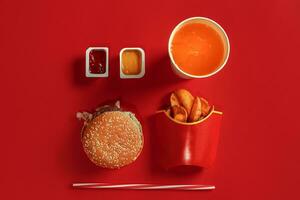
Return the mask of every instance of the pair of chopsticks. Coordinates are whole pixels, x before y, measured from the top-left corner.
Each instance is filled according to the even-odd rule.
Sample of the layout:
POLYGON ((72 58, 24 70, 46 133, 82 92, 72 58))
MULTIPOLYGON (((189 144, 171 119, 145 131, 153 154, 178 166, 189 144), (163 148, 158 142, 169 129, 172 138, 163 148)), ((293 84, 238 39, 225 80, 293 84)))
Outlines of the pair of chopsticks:
POLYGON ((153 184, 121 184, 101 183, 74 183, 71 185, 75 188, 82 189, 118 189, 137 190, 187 190, 191 191, 200 190, 214 190, 216 186, 210 185, 202 185, 194 184, 190 185, 182 184, 171 185, 153 184))

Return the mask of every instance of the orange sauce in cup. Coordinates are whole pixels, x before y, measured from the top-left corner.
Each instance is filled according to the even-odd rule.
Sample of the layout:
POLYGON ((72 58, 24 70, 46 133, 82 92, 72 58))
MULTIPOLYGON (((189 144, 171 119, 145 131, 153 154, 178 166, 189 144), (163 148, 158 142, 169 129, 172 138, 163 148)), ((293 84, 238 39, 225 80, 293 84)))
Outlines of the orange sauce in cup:
POLYGON ((122 54, 122 72, 127 75, 136 75, 140 73, 141 71, 141 57, 140 52, 139 52, 135 50, 125 50, 122 54))
POLYGON ((225 54, 225 45, 220 34, 211 26, 200 22, 196 22, 183 25, 175 34, 171 44, 171 51, 174 61, 178 65, 180 69, 189 74, 194 75, 205 75, 209 74, 213 72, 223 63, 225 54))

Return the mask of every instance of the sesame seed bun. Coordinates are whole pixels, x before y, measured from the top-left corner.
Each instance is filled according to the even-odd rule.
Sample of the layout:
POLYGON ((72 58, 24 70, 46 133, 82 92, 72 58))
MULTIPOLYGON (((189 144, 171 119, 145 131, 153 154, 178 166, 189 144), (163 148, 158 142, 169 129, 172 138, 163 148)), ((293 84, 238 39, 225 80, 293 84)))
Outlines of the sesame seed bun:
POLYGON ((83 129, 81 138, 84 150, 90 160, 95 164, 100 167, 113 169, 120 168, 131 163, 136 160, 140 153, 143 147, 143 139, 142 128, 139 122, 136 118, 133 113, 129 112, 119 111, 121 110, 114 111, 109 110, 107 111, 99 113, 86 123, 83 129))

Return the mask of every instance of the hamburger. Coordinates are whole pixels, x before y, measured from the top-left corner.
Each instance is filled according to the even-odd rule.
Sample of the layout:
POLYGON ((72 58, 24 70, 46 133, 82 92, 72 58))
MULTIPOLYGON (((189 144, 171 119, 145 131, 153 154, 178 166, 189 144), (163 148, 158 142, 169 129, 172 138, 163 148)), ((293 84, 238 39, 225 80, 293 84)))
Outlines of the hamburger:
POLYGON ((143 137, 141 124, 132 112, 124 111, 120 108, 120 104, 118 100, 114 105, 108 105, 98 108, 95 113, 81 112, 77 113, 77 118, 84 121, 84 125, 81 132, 81 141, 85 152, 88 158, 96 165, 104 168, 117 169, 127 165, 135 161, 141 152, 143 147, 143 137))

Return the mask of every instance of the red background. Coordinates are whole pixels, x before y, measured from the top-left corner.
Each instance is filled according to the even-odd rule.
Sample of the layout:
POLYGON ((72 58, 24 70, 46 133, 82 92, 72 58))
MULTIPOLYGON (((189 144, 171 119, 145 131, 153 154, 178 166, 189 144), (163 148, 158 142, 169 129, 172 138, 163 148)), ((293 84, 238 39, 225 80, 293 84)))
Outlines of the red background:
POLYGON ((229 0, 219 1, 186 0, 182 1, 99 1, 94 0, 76 1, 18 1, 0 0, 0 38, 1 144, 0 186, 1 196, 7 199, 36 198, 51 199, 91 199, 100 198, 163 199, 167 198, 178 199, 295 199, 299 198, 300 165, 299 146, 300 135, 299 110, 299 64, 300 4, 298 0, 248 1, 229 0), (178 87, 186 87, 194 93, 205 97, 225 113, 216 163, 210 170, 185 175, 162 172, 152 163, 151 148, 155 148, 155 144, 151 144, 151 115, 160 105, 161 99, 169 92, 178 87), (120 97, 125 101, 135 104, 142 118, 145 138, 145 148, 137 162, 120 170, 110 171, 96 168, 89 162, 81 149, 79 135, 81 124, 75 119, 75 112, 79 110, 91 110, 101 102, 120 97), (228 64, 221 72, 210 78, 186 81, 179 79, 171 72, 167 54, 167 42, 170 32, 177 23, 190 16, 206 16, 219 22, 227 32, 231 43, 231 52, 228 64), (70 183, 89 181, 121 183, 149 182, 154 183, 199 183, 216 184, 217 190, 208 192, 150 191, 88 190, 73 190, 70 183), (146 76, 139 80, 119 80, 118 53, 122 47, 137 46, 144 48, 146 53, 146 76), (85 49, 90 46, 108 46, 110 50, 110 77, 106 79, 88 79, 84 77, 84 61, 85 49))

